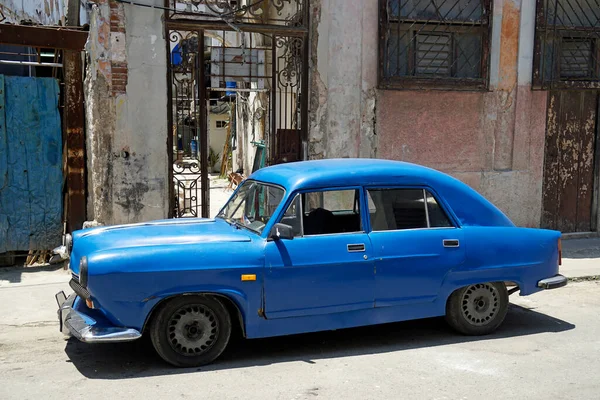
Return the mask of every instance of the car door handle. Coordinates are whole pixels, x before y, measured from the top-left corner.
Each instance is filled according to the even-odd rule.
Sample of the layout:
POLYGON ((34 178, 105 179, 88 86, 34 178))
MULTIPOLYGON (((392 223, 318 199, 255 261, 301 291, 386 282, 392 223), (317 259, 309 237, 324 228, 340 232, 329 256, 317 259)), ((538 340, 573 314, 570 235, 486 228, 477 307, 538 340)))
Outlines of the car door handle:
POLYGON ((444 239, 443 241, 443 245, 444 247, 455 248, 459 247, 459 240, 457 239, 444 239))
POLYGON ((348 252, 364 252, 365 250, 365 245, 363 244, 348 244, 347 247, 348 252))

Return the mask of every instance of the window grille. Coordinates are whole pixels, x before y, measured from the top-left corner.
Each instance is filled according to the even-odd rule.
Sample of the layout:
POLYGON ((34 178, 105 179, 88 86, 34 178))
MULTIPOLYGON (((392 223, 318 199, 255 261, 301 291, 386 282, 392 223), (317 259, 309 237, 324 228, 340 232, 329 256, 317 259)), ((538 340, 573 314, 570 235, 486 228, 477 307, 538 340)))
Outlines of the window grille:
POLYGON ((484 89, 487 85, 488 57, 489 53, 489 22, 491 7, 491 0, 380 0, 380 28, 381 32, 380 53, 380 87, 385 88, 448 88, 484 89))
POLYGON ((600 39, 600 5, 597 1, 583 0, 537 0, 536 39, 534 53, 534 72, 533 79, 535 87, 546 89, 569 88, 600 88, 600 69, 598 63, 599 52, 598 39, 600 39))

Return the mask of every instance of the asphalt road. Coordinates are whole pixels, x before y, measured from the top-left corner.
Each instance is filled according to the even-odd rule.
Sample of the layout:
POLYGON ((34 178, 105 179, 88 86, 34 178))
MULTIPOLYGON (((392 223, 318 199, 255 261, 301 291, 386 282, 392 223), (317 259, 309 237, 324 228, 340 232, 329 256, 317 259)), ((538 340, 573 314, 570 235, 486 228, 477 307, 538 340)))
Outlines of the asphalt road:
POLYGON ((0 273, 0 399, 172 399, 183 398, 206 399, 427 399, 600 399, 600 282, 573 283, 564 288, 527 297, 511 296, 512 305, 504 324, 496 334, 478 339, 453 334, 441 318, 340 331, 251 341, 238 340, 219 361, 208 367, 189 369, 175 369, 163 364, 147 341, 106 345, 85 345, 73 339, 65 340, 58 330, 53 294, 61 289, 68 289, 68 275, 62 270, 30 271, 22 270, 0 273))

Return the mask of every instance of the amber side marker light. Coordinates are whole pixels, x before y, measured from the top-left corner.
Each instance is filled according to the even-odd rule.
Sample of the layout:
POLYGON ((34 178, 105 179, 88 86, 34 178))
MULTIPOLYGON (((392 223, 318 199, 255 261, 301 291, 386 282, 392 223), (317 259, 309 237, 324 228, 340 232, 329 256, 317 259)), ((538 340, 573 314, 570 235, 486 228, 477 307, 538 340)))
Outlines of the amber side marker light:
POLYGON ((92 300, 90 299, 86 299, 86 306, 91 309, 94 309, 94 305, 92 300))
POLYGON ((562 242, 560 237, 558 240, 558 264, 559 266, 562 265, 562 242))

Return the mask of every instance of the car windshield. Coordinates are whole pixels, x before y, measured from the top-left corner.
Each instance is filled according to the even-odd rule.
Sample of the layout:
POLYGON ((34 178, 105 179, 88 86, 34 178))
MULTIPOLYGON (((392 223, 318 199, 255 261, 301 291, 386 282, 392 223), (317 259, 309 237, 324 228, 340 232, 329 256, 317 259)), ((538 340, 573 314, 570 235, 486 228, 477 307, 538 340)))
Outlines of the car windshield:
POLYGON ((226 204, 217 217, 260 234, 282 200, 285 192, 282 188, 275 186, 251 180, 246 180, 226 204))

